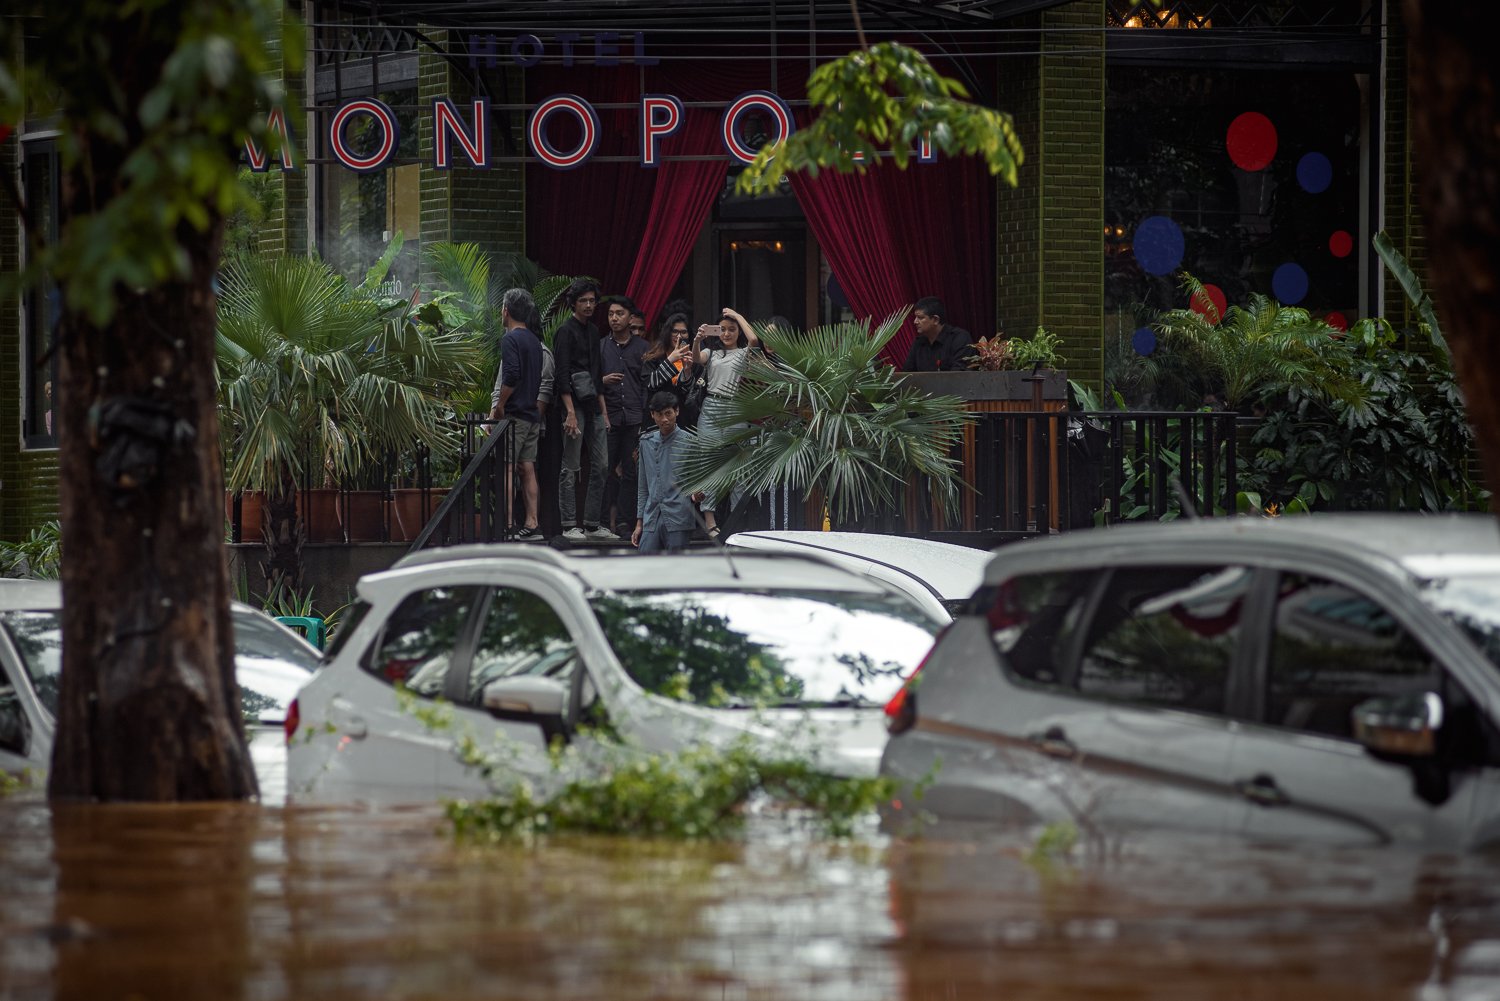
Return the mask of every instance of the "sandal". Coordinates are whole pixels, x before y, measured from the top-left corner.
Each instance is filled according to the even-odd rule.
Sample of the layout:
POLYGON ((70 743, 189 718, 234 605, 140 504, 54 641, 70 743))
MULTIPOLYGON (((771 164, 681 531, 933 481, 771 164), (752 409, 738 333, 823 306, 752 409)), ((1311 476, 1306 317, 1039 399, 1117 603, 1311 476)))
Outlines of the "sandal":
POLYGON ((716 526, 708 529, 706 535, 711 540, 718 540, 722 533, 720 527, 716 526))

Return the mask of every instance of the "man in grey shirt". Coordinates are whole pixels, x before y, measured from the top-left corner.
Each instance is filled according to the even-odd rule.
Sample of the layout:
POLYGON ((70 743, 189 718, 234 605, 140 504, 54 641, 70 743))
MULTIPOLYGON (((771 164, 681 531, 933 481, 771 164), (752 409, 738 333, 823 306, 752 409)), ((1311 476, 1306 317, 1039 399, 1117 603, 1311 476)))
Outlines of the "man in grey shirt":
POLYGON ((652 395, 649 405, 650 415, 657 428, 640 438, 640 457, 637 486, 637 518, 631 541, 644 554, 685 549, 692 535, 695 522, 692 502, 678 487, 678 457, 692 433, 677 426, 678 402, 674 393, 663 390, 652 395))

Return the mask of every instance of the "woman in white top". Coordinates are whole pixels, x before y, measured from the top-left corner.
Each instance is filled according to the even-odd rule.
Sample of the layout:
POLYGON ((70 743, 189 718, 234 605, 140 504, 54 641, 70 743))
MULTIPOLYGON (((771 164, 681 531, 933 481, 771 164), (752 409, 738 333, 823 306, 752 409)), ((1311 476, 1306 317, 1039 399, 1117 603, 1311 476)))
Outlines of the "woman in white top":
MULTIPOLYGON (((727 399, 735 391, 753 350, 759 350, 760 342, 749 323, 736 311, 727 307, 722 310, 722 337, 710 335, 711 327, 705 324, 699 327, 694 342, 698 363, 704 366, 708 392, 699 421, 699 429, 731 429, 721 427, 720 415, 727 399)), ((701 506, 709 537, 717 540, 719 533, 714 510, 717 504, 717 497, 705 493, 701 506)), ((743 494, 737 490, 731 494, 731 509, 737 505, 743 494)))

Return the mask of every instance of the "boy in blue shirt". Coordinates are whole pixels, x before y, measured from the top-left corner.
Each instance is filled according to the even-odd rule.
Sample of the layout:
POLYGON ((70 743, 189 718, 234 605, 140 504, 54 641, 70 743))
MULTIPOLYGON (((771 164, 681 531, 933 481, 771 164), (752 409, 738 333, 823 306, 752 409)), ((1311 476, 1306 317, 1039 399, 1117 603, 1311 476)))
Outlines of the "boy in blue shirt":
POLYGON ((690 437, 690 432, 677 426, 678 402, 673 392, 662 390, 652 395, 648 407, 656 429, 641 437, 637 487, 637 519, 631 540, 643 554, 685 550, 695 526, 694 510, 691 500, 679 489, 677 481, 677 458, 690 437))

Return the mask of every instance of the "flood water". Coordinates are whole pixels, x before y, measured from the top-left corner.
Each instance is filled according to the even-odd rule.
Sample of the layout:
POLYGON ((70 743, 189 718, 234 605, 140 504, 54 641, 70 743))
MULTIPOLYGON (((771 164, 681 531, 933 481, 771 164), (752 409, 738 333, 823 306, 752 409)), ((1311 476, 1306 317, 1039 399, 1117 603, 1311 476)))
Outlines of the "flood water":
POLYGON ((1309 853, 1215 842, 1127 839, 1117 858, 1040 871, 1023 860, 1026 835, 947 829, 916 840, 823 841, 778 819, 757 820, 741 843, 701 845, 570 838, 492 848, 455 844, 436 807, 378 811, 241 806, 63 807, 0 800, 0 999, 548 998, 595 999, 1319 998, 1500 998, 1500 859, 1421 856, 1391 851, 1309 853))

